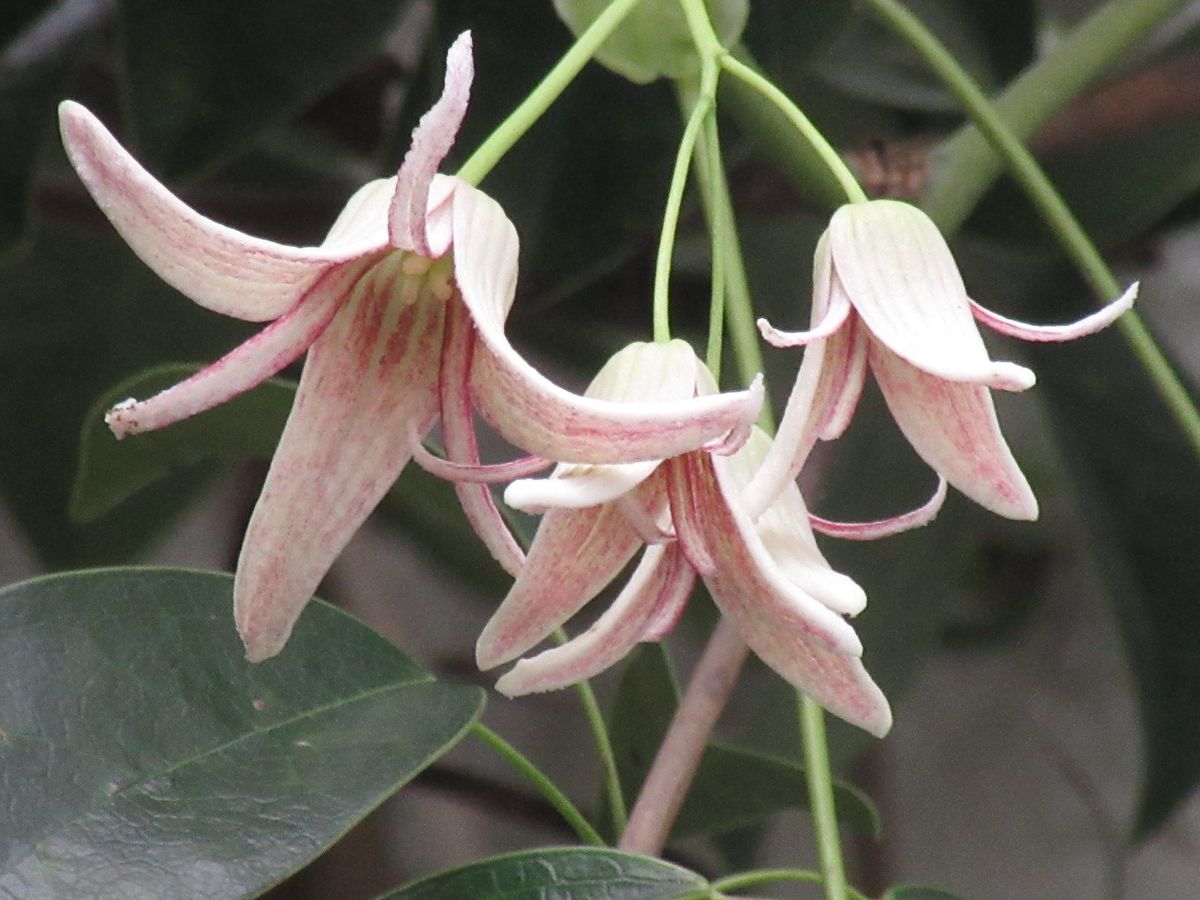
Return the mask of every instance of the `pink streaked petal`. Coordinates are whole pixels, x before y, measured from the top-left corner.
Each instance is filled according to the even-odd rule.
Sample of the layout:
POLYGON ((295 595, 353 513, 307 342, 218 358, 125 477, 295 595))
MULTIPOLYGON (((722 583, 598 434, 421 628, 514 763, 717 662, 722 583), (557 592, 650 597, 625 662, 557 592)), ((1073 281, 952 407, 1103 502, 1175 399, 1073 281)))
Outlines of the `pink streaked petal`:
POLYGON ((482 631, 476 647, 477 662, 481 670, 490 669, 516 658, 547 637, 577 612, 616 577, 641 546, 641 541, 615 506, 606 505, 581 509, 550 510, 542 519, 523 568, 505 599, 482 631))
POLYGON ((131 157, 92 114, 77 103, 66 101, 59 108, 62 138, 70 159, 93 198, 134 252, 161 278, 200 305, 220 313, 250 321, 266 321, 282 315, 300 299, 330 267, 378 251, 386 245, 373 239, 361 243, 346 242, 334 248, 288 246, 249 236, 204 217, 178 199, 131 157))
POLYGON ((668 460, 664 464, 671 517, 677 540, 691 565, 703 577, 707 577, 715 572, 717 564, 709 547, 705 524, 706 511, 702 507, 702 497, 693 490, 693 482, 697 477, 696 473, 702 466, 703 454, 693 452, 668 460))
POLYGON ((944 502, 947 491, 947 483, 944 478, 939 478, 938 486, 933 496, 923 505, 909 512, 885 519, 866 522, 838 522, 809 514, 809 521, 814 530, 825 535, 850 540, 867 541, 883 538, 924 526, 933 521, 944 502))
POLYGON ((479 411, 507 440, 526 451, 565 462, 587 464, 612 464, 664 458, 692 450, 756 419, 764 392, 757 382, 750 390, 689 399, 622 402, 581 396, 562 389, 541 375, 520 356, 504 335, 504 323, 514 296, 517 266, 517 237, 514 229, 497 204, 480 191, 460 185, 454 199, 455 278, 481 339, 471 379, 479 411))
POLYGON ((662 503, 655 511, 648 510, 643 499, 644 492, 633 492, 621 496, 613 501, 630 525, 645 543, 655 545, 675 540, 674 531, 661 525, 659 521, 668 510, 662 503))
MULTIPOLYGON (((832 569, 817 546, 804 500, 796 484, 790 481, 757 520, 756 529, 763 546, 780 572, 802 591, 839 614, 856 615, 864 609, 867 599, 861 587, 850 578, 832 569)), ((756 429, 743 451, 729 461, 720 471, 728 473, 730 484, 736 491, 751 481, 754 473, 771 451, 771 439, 760 429, 756 429)))
POLYGON ((953 486, 984 507, 1002 516, 1020 520, 1035 520, 1038 514, 1037 501, 1002 435, 989 391, 980 385, 948 382, 917 369, 875 341, 871 341, 870 364, 893 417, 909 442, 925 462, 953 486))
POLYGON ((657 459, 645 462, 598 466, 563 466, 550 478, 516 480, 506 488, 504 498, 506 505, 527 512, 540 512, 552 508, 582 508, 610 502, 634 489, 653 473, 659 465, 657 459))
POLYGON ((1121 315, 1131 309, 1138 295, 1139 284, 1135 282, 1116 300, 1097 311, 1073 323, 1061 325, 1042 326, 1025 323, 1002 316, 970 300, 971 312, 978 321, 998 332, 1015 338, 1031 342, 1061 342, 1073 340, 1099 331, 1111 324, 1121 315))
POLYGON ((496 683, 496 690, 510 697, 557 689, 597 675, 623 659, 643 637, 666 595, 676 593, 681 584, 691 582, 687 575, 691 570, 677 545, 649 547, 626 585, 606 611, 584 632, 562 645, 520 661, 496 683))
POLYGON ((814 423, 818 437, 825 442, 840 438, 850 424, 864 388, 868 363, 869 340, 865 327, 856 315, 849 325, 829 342, 836 345, 827 348, 829 363, 821 373, 821 385, 818 394, 821 403, 819 416, 814 423))
POLYGON ((969 382, 1006 390, 1023 390, 1032 386, 1035 378, 1029 370, 1011 363, 991 361, 973 319, 962 280, 950 251, 936 225, 920 209, 899 201, 880 200, 843 206, 833 216, 828 231, 834 274, 874 337, 911 364, 933 375, 956 382, 969 382))
POLYGON ((437 413, 437 363, 442 342, 444 304, 425 301, 402 307, 393 302, 391 285, 382 279, 370 282, 373 290, 357 292, 311 348, 296 399, 243 542, 234 588, 235 620, 251 661, 260 661, 279 653, 300 613, 338 553, 392 485, 409 458, 409 434, 429 429, 437 413))
POLYGON ((106 413, 105 421, 118 438, 161 428, 216 406, 270 378, 296 359, 314 342, 342 307, 368 268, 364 262, 333 269, 317 282, 296 307, 219 360, 182 382, 142 402, 125 401, 106 413))
POLYGON ((758 539, 752 524, 729 498, 735 496, 736 486, 726 460, 712 458, 699 471, 694 485, 708 514, 709 541, 718 564, 715 572, 704 579, 719 609, 734 622, 749 646, 767 665, 832 713, 880 737, 890 729, 891 714, 885 697, 864 669, 859 658, 863 649, 853 629, 837 614, 795 587, 776 567, 758 539))
POLYGON ((428 257, 432 255, 426 232, 426 219, 430 184, 439 166, 451 148, 466 113, 473 76, 472 45, 470 32, 463 32, 452 44, 447 54, 443 93, 433 107, 424 114, 413 133, 410 147, 400 168, 388 215, 389 240, 393 246, 428 257))
POLYGON ((505 463, 473 465, 455 463, 438 457, 425 447, 420 436, 414 432, 410 436, 410 448, 414 462, 427 472, 445 481, 487 484, 505 482, 539 472, 552 465, 552 461, 539 457, 526 457, 505 463))
MULTIPOLYGON (((672 577, 659 596, 656 607, 640 638, 641 642, 656 642, 661 640, 673 631, 684 612, 694 589, 697 575, 693 567, 686 563, 672 569, 672 577)), ((682 556, 682 548, 676 543, 667 547, 667 551, 682 556)))
POLYGON ((762 337, 769 343, 779 348, 801 346, 832 336, 845 324, 852 311, 851 304, 844 294, 839 292, 832 296, 831 301, 820 322, 810 330, 801 332, 789 332, 776 329, 764 318, 760 318, 757 323, 762 337))
MULTIPOLYGON (((445 334, 440 373, 440 395, 442 436, 447 457, 451 462, 477 466, 480 462, 475 433, 468 380, 476 338, 465 308, 455 298, 447 302, 445 334)), ((455 492, 472 527, 496 560, 511 575, 516 576, 524 565, 525 554, 501 516, 487 484, 455 482, 455 492)))

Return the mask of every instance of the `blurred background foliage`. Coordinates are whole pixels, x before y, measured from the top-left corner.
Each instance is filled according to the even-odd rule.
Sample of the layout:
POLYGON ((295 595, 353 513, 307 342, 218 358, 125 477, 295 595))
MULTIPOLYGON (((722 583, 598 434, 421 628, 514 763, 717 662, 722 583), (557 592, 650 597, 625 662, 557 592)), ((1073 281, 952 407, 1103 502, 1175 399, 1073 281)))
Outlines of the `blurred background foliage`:
MULTIPOLYGON (((158 281, 117 238, 68 166, 55 134, 55 103, 67 96, 89 105, 151 170, 195 207, 224 223, 282 241, 315 244, 357 184, 394 172, 416 120, 439 91, 445 46, 464 28, 474 31, 477 75, 470 112, 446 170, 461 162, 529 91, 572 41, 551 3, 490 0, 8 0, 0 14, 0 491, 13 526, 47 571, 144 559, 219 472, 242 473, 225 515, 232 548, 290 398, 287 384, 272 384, 240 405, 117 449, 97 417, 109 402, 166 377, 152 367, 211 360, 243 338, 246 326, 202 311, 158 281)), ((824 543, 832 562, 864 584, 872 601, 860 622, 869 667, 898 706, 931 658, 966 647, 1019 648, 1055 587, 1057 568, 1082 565, 1116 616, 1137 702, 1143 757, 1123 767, 1137 795, 1120 842, 1130 848, 1168 824, 1200 779, 1200 467, 1121 337, 1114 330, 1074 345, 1029 348, 993 341, 997 355, 1024 357, 1040 375, 1036 391, 1000 407, 1009 437, 1044 506, 1037 526, 1001 522, 955 496, 932 528, 872 545, 824 543)), ((669 81, 639 85, 593 64, 482 184, 505 208, 520 232, 522 279, 509 327, 515 343, 566 383, 580 386, 621 342, 647 337, 654 248, 681 116, 669 81)), ((1191 2, 1037 132, 1029 141, 1076 212, 1122 273, 1146 279, 1140 309, 1190 388, 1200 374, 1196 266, 1163 263, 1164 246, 1200 248, 1200 7, 1191 2)), ((906 46, 849 0, 752 0, 740 49, 796 100, 855 165, 871 193, 920 201, 946 137, 964 121, 952 98, 906 46)), ((744 90, 722 87, 722 132, 757 312, 786 328, 806 321, 811 252, 837 194, 744 90)), ((1092 303, 1019 190, 1001 178, 974 211, 954 244, 975 298, 1010 315, 1049 323, 1079 316, 1092 303)), ((913 0, 909 3, 989 92, 1002 89, 1101 4, 1018 0, 913 0)), ((872 394, 847 437, 819 454, 805 474, 811 505, 824 516, 872 519, 921 502, 933 484, 872 394)), ((739 829, 692 850, 742 864, 754 859, 780 790, 791 788, 798 749, 791 694, 764 670, 750 669, 727 721, 712 783, 734 754, 753 755, 762 801, 738 812, 739 829)), ((457 514, 444 486, 407 471, 377 517, 492 608, 506 583, 457 514)), ((670 695, 668 663, 641 659, 602 681, 614 688, 618 751, 631 773, 659 721, 629 715, 641 698, 670 695)), ((708 301, 705 223, 694 198, 686 209, 673 292, 676 326, 700 347, 708 301)), ((873 779, 864 736, 837 728, 835 754, 844 772, 873 779)), ((799 355, 769 351, 767 379, 776 404, 785 400, 799 355)), ((682 659, 712 619, 705 602, 695 602, 677 637, 682 659)), ((462 634, 458 660, 421 660, 437 673, 468 677, 473 635, 462 634)), ((886 875, 886 860, 865 852, 866 879, 886 875)), ((875 814, 848 792, 846 802, 861 825, 875 814)), ((695 821, 712 821, 699 796, 695 821)))

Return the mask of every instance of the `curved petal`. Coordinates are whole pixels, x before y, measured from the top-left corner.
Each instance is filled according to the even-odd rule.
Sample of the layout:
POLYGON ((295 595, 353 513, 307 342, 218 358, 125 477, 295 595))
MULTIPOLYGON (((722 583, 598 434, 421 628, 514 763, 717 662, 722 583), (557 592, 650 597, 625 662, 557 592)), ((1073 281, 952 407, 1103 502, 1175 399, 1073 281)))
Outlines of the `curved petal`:
POLYGON ((979 385, 948 382, 919 370, 873 339, 870 348, 870 363, 885 400, 903 434, 925 462, 952 485, 989 510, 1011 519, 1034 520, 1038 515, 1037 501, 1002 435, 988 388, 979 385))
POLYGON ((441 348, 444 304, 426 297, 404 306, 395 302, 387 282, 371 282, 378 290, 358 292, 313 346, 303 372, 297 396, 243 543, 234 586, 235 620, 251 661, 260 661, 279 653, 300 613, 339 552, 396 479, 409 458, 409 434, 427 430, 436 416, 438 359, 441 348))
MULTIPOLYGON (((442 436, 447 456, 451 462, 477 466, 480 462, 472 413, 468 378, 476 339, 469 319, 461 303, 452 298, 447 304, 444 343, 441 361, 440 382, 440 400, 442 436)), ((454 482, 455 492, 471 526, 500 565, 511 575, 516 576, 524 563, 525 554, 500 514, 488 485, 481 483, 454 482)))
POLYGON ((1033 373, 1017 364, 991 361, 974 323, 961 276, 949 249, 937 226, 919 208, 891 199, 842 206, 833 216, 828 231, 835 278, 839 280, 873 336, 902 358, 923 371, 951 381, 973 383, 1006 390, 1024 390, 1034 385, 1033 373))
POLYGON ((694 573, 676 544, 648 548, 625 587, 605 612, 584 632, 562 645, 545 651, 529 659, 522 659, 496 683, 496 690, 510 697, 557 689, 596 675, 620 661, 641 641, 661 606, 677 607, 680 593, 685 600, 694 582, 694 573))
POLYGON ((924 526, 933 521, 944 502, 947 491, 947 481, 943 478, 939 478, 938 486, 932 498, 921 506, 909 512, 885 519, 866 522, 836 522, 809 513, 808 517, 813 530, 829 536, 850 540, 866 541, 879 539, 924 526))
POLYGON ((319 280, 296 307, 219 360, 182 382, 144 401, 126 400, 106 413, 105 421, 118 438, 164 427, 216 406, 270 378, 296 359, 316 340, 364 277, 365 263, 336 267, 319 280))
POLYGON ((577 612, 616 577, 643 543, 616 507, 606 505, 597 507, 551 510, 542 519, 521 572, 505 599, 482 631, 477 644, 476 657, 480 669, 487 670, 516 658, 545 638, 577 612))
MULTIPOLYGON (((757 533, 771 559, 785 577, 803 591, 837 613, 845 615, 857 615, 865 608, 867 599, 864 591, 855 581, 833 569, 820 551, 810 525, 810 517, 799 488, 794 482, 788 482, 756 522, 757 533)), ((772 441, 764 432, 756 428, 745 448, 730 460, 726 468, 733 488, 737 490, 750 483, 756 470, 770 453, 772 441)))
POLYGON ((890 729, 891 713, 885 697, 864 669, 859 658, 862 648, 852 627, 837 614, 796 587, 773 563, 748 517, 736 506, 736 483, 725 459, 697 456, 700 463, 690 471, 692 486, 706 515, 708 541, 717 564, 715 571, 704 579, 720 611, 732 620, 750 647, 769 666, 833 714, 880 737, 890 729))
POLYGON ((374 238, 360 243, 344 242, 334 247, 292 247, 246 235, 201 216, 176 197, 134 160, 91 113, 79 104, 67 100, 59 106, 61 132, 67 154, 93 198, 131 248, 161 278, 200 305, 226 315, 252 321, 272 320, 291 308, 330 267, 377 251, 386 245, 374 238))
POLYGON ((429 189, 435 173, 452 146, 466 112, 473 77, 472 44, 470 32, 464 32, 453 42, 447 54, 443 93, 433 107, 424 114, 413 133, 410 147, 400 168, 388 213, 389 241, 393 246, 428 257, 433 255, 426 233, 426 223, 429 189))
POLYGON ((637 487, 657 469, 660 461, 653 460, 644 462, 599 466, 564 465, 552 477, 541 479, 522 479, 509 484, 504 493, 504 501, 509 506, 526 512, 539 513, 552 508, 583 508, 613 501, 637 487))
POLYGON ((529 365, 509 343, 502 329, 514 296, 517 268, 517 237, 514 229, 497 204, 481 192, 461 183, 454 196, 454 234, 455 276, 481 340, 471 378, 478 410, 507 440, 526 451, 565 462, 589 464, 625 463, 671 456, 690 451, 756 419, 762 402, 763 388, 757 382, 749 390, 677 401, 619 402, 578 396, 553 384, 529 365))
POLYGON ((428 473, 445 481, 488 484, 507 481, 538 472, 550 466, 553 462, 540 457, 530 456, 504 463, 472 465, 452 462, 437 456, 424 446, 421 436, 414 431, 410 433, 410 449, 414 462, 428 473))
POLYGON ((839 292, 831 296, 828 307, 820 321, 811 330, 800 332, 787 332, 775 328, 764 318, 757 319, 757 324, 763 339, 774 346, 779 348, 801 346, 830 337, 842 327, 852 312, 852 306, 844 293, 839 292))
POLYGON ((1002 316, 969 299, 971 311, 976 320, 1002 334, 1030 342, 1061 342, 1073 340, 1102 330, 1131 308, 1138 295, 1139 284, 1135 282, 1116 300, 1097 311, 1073 323, 1061 325, 1042 326, 1025 323, 1002 316))

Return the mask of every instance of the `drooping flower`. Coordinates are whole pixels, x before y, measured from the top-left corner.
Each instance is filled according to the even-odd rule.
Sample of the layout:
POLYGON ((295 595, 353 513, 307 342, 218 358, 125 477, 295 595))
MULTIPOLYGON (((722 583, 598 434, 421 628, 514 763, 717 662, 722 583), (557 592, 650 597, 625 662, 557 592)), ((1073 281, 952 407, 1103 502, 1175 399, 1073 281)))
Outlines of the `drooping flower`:
POLYGON ((752 511, 764 509, 781 485, 794 479, 816 441, 840 437, 854 413, 869 366, 898 426, 919 455, 949 483, 986 508, 1008 518, 1032 520, 1038 516, 1037 501, 1001 433, 990 392, 992 388, 1019 391, 1033 386, 1035 375, 1024 366, 990 360, 974 319, 1004 334, 1029 341, 1068 341, 1103 329, 1131 307, 1138 291, 1136 283, 1110 305, 1068 326, 1035 326, 999 316, 970 300, 949 248, 936 225, 918 208, 890 199, 845 205, 835 213, 816 250, 810 332, 779 332, 763 319, 758 323, 765 339, 778 347, 808 345, 773 450, 748 489, 747 503, 752 511))
MULTIPOLYGON (((167 282, 201 305, 229 316, 271 323, 250 340, 185 381, 145 401, 125 401, 106 418, 117 437, 155 429, 204 411, 262 382, 308 351, 298 393, 242 546, 234 587, 235 620, 252 662, 276 655, 330 564, 405 466, 419 441, 439 418, 449 464, 479 465, 471 411, 474 406, 507 439, 538 457, 507 468, 511 475, 526 474, 552 462, 619 463, 680 453, 746 428, 761 406, 761 388, 678 404, 615 404, 570 394, 539 375, 507 342, 503 326, 514 298, 518 253, 517 232, 494 199, 459 179, 436 174, 465 114, 473 71, 469 33, 449 48, 444 95, 419 123, 398 176, 368 183, 353 195, 320 247, 291 247, 248 236, 211 221, 190 209, 144 170, 84 107, 65 101, 59 112, 67 154, 100 207, 136 253, 167 282)), ((501 521, 485 483, 460 483, 455 486, 471 523, 500 563, 515 574, 524 555, 501 521)))
MULTIPOLYGON (((644 545, 644 554, 616 599, 589 629, 566 643, 520 662, 497 682, 497 689, 511 696, 557 688, 591 676, 616 663, 639 641, 657 640, 667 633, 679 616, 699 573, 722 613, 733 621, 750 647, 770 666, 835 714, 881 736, 892 722, 887 702, 861 664, 862 644, 844 616, 861 612, 867 599, 858 584, 831 569, 816 545, 804 503, 795 484, 786 486, 756 523, 750 519, 739 496, 767 450, 769 439, 755 428, 746 444, 731 457, 705 448, 662 460, 619 466, 560 466, 550 478, 514 480, 505 493, 506 503, 528 511, 544 513, 525 565, 511 590, 478 639, 477 662, 487 670, 523 655, 576 613, 614 579, 644 545)), ((589 388, 587 394, 615 400, 643 399, 649 385, 655 399, 685 399, 715 390, 708 372, 685 342, 630 345, 612 358, 589 388)), ((893 521, 841 527, 846 536, 873 537, 929 521, 945 494, 941 491, 924 509, 893 521)))

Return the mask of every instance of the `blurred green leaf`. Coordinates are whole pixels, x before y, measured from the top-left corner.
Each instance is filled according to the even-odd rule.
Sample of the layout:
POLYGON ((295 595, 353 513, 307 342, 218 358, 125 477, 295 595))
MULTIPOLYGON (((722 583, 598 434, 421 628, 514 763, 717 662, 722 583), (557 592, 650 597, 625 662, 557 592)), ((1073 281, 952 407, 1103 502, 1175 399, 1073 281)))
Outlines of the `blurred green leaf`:
MULTIPOLYGON (((117 441, 104 423, 104 413, 115 403, 130 396, 145 398, 196 373, 198 366, 170 364, 139 373, 105 392, 93 405, 84 424, 78 469, 76 473, 70 507, 72 517, 85 523, 107 515, 150 485, 170 477, 171 484, 145 493, 166 497, 175 495, 179 486, 206 473, 205 463, 271 459, 295 397, 296 383, 281 379, 271 380, 216 407, 165 428, 117 441)), ((480 542, 472 539, 452 486, 411 464, 380 504, 385 520, 405 531, 456 576, 469 578, 490 590, 506 586, 505 575, 480 542)))
POLYGON ((377 898, 383 900, 547 900, 610 900, 617 897, 633 900, 669 900, 675 898, 702 896, 708 884, 701 876, 667 862, 608 849, 588 848, 551 848, 498 856, 426 878, 377 898))
MULTIPOLYGON (((595 57, 597 61, 633 82, 643 84, 660 77, 679 78, 695 75, 699 70, 699 60, 684 12, 677 0, 642 0, 601 46, 595 57)), ((749 0, 704 0, 711 22, 718 38, 725 47, 737 41, 745 25, 749 9, 749 0)), ((611 0, 554 0, 554 8, 575 35, 580 35, 610 4, 611 0)))
POLYGON ((50 576, 0 591, 0 805, 7 812, 0 826, 0 893, 26 897, 242 897, 259 892, 311 860, 369 811, 458 741, 483 705, 477 688, 438 683, 383 638, 352 618, 318 601, 307 607, 282 655, 259 665, 247 664, 232 625, 230 576, 177 570, 109 569, 50 576))
POLYGON ((73 475, 78 463, 80 427, 100 388, 140 369, 173 358, 215 359, 248 332, 245 324, 202 310, 160 282, 114 235, 62 228, 41 230, 28 255, 0 268, 0 434, 0 488, 13 514, 44 561, 55 568, 124 560, 151 540, 193 497, 203 475, 193 472, 178 480, 172 495, 145 493, 100 522, 84 526, 67 519, 67 508, 73 475))
POLYGON ((379 53, 410 0, 358 0, 352 4, 331 0, 260 0, 251 4, 237 0, 120 0, 124 54, 125 91, 141 158, 152 170, 173 176, 203 168, 244 148, 265 130, 290 120, 379 53))

